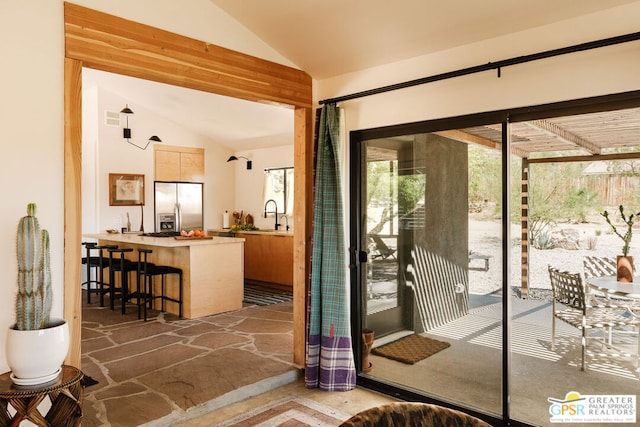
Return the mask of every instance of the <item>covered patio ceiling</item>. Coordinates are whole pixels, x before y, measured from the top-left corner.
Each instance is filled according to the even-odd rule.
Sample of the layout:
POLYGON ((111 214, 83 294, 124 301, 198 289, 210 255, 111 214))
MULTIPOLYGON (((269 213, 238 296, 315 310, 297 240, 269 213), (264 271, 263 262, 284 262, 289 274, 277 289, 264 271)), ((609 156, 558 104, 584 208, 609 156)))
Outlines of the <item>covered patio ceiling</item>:
MULTIPOLYGON (((551 118, 540 120, 511 123, 511 150, 512 154, 535 161, 536 158, 560 161, 579 160, 611 160, 617 158, 625 158, 640 157, 640 152, 636 152, 640 146, 640 107, 618 110, 551 118)), ((502 132, 500 123, 495 125, 481 126, 437 133, 443 136, 469 143, 473 143, 496 149, 501 149, 502 132)))
MULTIPOLYGON (((522 164, 522 232, 521 236, 522 254, 522 280, 521 289, 523 298, 527 296, 529 287, 528 268, 529 239, 528 226, 528 215, 529 207, 528 192, 529 182, 528 165, 534 163, 569 162, 582 161, 586 162, 631 159, 640 159, 640 107, 630 108, 591 113, 562 116, 538 120, 516 122, 510 123, 511 141, 511 153, 525 160, 522 164)), ((502 124, 488 125, 436 132, 435 133, 447 138, 470 144, 475 144, 499 151, 502 146, 502 124)), ((369 161, 384 161, 397 160, 397 151, 391 148, 387 149, 384 144, 393 140, 408 140, 414 136, 407 135, 399 138, 382 139, 375 145, 368 147, 367 157, 369 161)))

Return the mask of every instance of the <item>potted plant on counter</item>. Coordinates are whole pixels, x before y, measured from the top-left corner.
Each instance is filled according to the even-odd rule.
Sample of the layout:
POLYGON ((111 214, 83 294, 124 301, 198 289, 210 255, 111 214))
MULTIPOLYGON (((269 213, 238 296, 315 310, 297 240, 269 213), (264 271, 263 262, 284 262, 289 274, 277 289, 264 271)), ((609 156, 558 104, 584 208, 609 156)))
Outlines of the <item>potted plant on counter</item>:
POLYGON ((11 380, 18 385, 30 385, 39 384, 54 380, 59 374, 69 347, 69 333, 67 323, 63 320, 50 318, 52 299, 52 286, 50 265, 49 236, 47 230, 41 230, 36 215, 36 205, 30 202, 27 207, 27 216, 20 218, 17 233, 18 289, 16 297, 15 308, 16 323, 8 331, 6 343, 6 352, 7 362, 11 371, 11 380))
POLYGON ((622 255, 617 255, 617 280, 621 282, 633 282, 634 268, 633 257, 628 255, 633 231, 634 218, 640 214, 640 212, 626 216, 622 205, 620 205, 618 209, 622 220, 626 226, 626 230, 623 235, 612 222, 608 212, 606 210, 601 214, 606 220, 615 234, 623 240, 624 244, 622 250, 622 255))

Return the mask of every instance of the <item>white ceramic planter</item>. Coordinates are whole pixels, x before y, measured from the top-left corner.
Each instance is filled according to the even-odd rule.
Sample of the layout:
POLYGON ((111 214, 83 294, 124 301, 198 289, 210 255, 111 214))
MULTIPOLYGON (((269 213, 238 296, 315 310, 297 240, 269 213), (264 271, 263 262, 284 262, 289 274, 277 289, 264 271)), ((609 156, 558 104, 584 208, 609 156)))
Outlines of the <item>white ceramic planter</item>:
POLYGON ((56 378, 67 355, 69 347, 69 333, 68 324, 63 320, 52 320, 54 326, 44 329, 28 331, 23 331, 9 328, 6 343, 6 356, 13 382, 19 385, 31 385, 45 383, 56 378))

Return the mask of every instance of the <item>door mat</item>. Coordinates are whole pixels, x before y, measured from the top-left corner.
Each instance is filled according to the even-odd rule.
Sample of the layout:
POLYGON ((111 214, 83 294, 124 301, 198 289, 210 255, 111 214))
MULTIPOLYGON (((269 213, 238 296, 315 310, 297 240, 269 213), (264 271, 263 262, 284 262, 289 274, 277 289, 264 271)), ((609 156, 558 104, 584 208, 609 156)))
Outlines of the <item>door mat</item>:
POLYGON ((265 306, 290 301, 294 298, 292 292, 291 292, 248 284, 245 283, 244 290, 244 295, 243 302, 247 304, 253 304, 261 306, 265 306))
POLYGON ((327 426, 338 426, 351 416, 338 410, 308 399, 292 395, 274 402, 256 408, 224 422, 215 424, 219 427, 251 427, 259 425, 262 426, 327 426))
POLYGON ((378 347, 374 348, 371 352, 376 355, 381 356, 407 364, 413 364, 449 347, 450 343, 437 340, 415 334, 400 339, 391 343, 378 347))

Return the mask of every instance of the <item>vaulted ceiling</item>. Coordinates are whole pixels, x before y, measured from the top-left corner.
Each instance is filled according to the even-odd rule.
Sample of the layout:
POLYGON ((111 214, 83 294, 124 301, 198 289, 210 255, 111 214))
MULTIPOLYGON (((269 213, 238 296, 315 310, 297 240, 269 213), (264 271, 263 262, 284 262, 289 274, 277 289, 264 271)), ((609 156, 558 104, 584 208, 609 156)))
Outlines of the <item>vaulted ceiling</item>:
MULTIPOLYGON (((454 2, 435 0, 404 0, 398 3, 385 0, 210 0, 292 62, 316 79, 324 78, 430 53, 559 21, 636 1, 632 0, 539 0, 532 2, 458 0, 454 2)), ((292 140, 292 112, 288 110, 102 73, 86 73, 86 86, 96 85, 120 95, 132 105, 140 105, 236 151, 243 151, 287 144, 292 140)), ((578 150, 584 153, 596 153, 606 147, 620 147, 640 144, 632 130, 622 131, 631 123, 638 121, 638 110, 577 119, 567 118, 514 125, 514 153, 524 156, 543 150, 578 150), (616 127, 618 137, 612 138, 612 133, 599 122, 585 128, 585 119, 597 119, 616 127)), ((475 138, 487 145, 499 145, 499 129, 485 127, 465 130, 466 138, 475 138)))
POLYGON ((529 1, 497 0, 486 1, 470 0, 402 0, 397 2, 384 0, 210 0, 221 8, 281 54, 316 79, 321 79, 423 55, 561 21, 637 1, 633 0, 543 0, 529 1))

